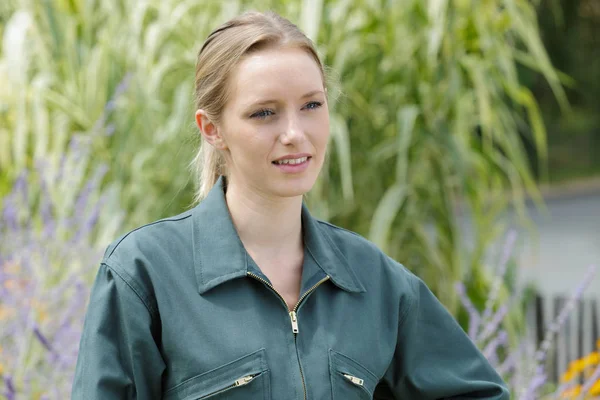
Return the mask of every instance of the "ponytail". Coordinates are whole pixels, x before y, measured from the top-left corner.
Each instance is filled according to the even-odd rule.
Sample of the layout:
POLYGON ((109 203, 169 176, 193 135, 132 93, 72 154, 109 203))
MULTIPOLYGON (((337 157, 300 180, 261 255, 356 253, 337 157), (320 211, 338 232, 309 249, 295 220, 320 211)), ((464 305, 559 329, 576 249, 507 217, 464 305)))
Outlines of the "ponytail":
POLYGON ((197 203, 206 197, 221 175, 225 175, 224 167, 225 167, 223 156, 211 145, 203 139, 199 150, 193 160, 191 166, 194 170, 198 186, 195 193, 194 200, 197 203))

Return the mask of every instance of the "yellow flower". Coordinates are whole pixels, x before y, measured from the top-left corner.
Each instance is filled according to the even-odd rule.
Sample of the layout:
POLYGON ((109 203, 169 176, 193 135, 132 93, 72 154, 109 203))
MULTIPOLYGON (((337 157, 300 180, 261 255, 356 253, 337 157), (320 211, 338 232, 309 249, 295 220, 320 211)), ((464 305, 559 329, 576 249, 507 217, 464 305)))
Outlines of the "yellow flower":
POLYGON ((570 366, 568 370, 562 375, 561 380, 563 383, 571 381, 577 374, 577 371, 574 370, 573 366, 570 366))
POLYGON ((598 352, 593 352, 591 353, 583 359, 584 367, 587 367, 592 366, 598 364, 599 360, 600 360, 600 356, 598 352))
POLYGON ((2 376, 4 371, 4 368, 2 364, 0 362, 0 376, 2 376))
POLYGON ((598 380, 591 388, 589 392, 589 394, 596 396, 600 395, 600 380, 598 380))
POLYGON ((593 352, 581 359, 575 360, 570 362, 567 371, 564 372, 560 378, 562 383, 570 382, 580 374, 590 368, 600 363, 600 352, 593 352))

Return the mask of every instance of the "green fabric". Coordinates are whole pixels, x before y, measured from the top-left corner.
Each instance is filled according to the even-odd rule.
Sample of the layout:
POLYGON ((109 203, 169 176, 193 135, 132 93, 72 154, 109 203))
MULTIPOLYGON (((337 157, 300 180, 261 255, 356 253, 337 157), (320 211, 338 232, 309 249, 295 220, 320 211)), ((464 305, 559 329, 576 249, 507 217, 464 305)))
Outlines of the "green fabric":
POLYGON ((73 388, 73 399, 154 399, 185 400, 202 398, 219 399, 305 399, 315 399, 509 399, 509 394, 500 378, 455 321, 420 279, 358 235, 313 218, 304 206, 302 214, 305 249, 301 296, 325 277, 330 276, 302 300, 297 310, 298 333, 293 333, 291 319, 284 301, 264 282, 247 274, 251 273, 269 282, 244 249, 228 213, 222 183, 220 179, 207 198, 195 208, 178 216, 155 222, 128 233, 107 248, 94 284, 86 316, 73 388), (235 380, 250 376, 248 383, 234 387, 235 380), (354 383, 344 375, 354 376, 360 384, 354 383))

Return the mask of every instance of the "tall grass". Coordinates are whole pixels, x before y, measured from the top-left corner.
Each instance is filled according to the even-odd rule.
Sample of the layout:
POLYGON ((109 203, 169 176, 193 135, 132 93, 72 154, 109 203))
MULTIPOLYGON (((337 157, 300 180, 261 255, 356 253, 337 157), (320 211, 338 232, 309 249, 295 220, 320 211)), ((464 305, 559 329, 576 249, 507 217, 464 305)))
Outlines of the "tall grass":
MULTIPOLYGON (((84 134, 92 139, 93 164, 108 163, 111 167, 102 184, 117 194, 127 215, 123 230, 178 211, 190 205, 193 183, 186 168, 199 138, 193 126, 192 90, 196 53, 207 34, 220 23, 248 8, 272 8, 298 23, 317 43, 321 54, 339 80, 340 96, 331 96, 332 154, 309 200, 316 215, 363 234, 422 276, 451 311, 457 312, 458 300, 451 283, 468 275, 470 285, 486 291, 485 249, 505 231, 498 218, 514 201, 525 220, 523 202, 527 194, 539 199, 523 145, 530 142, 537 150, 542 165, 546 157, 546 136, 534 97, 519 81, 518 67, 527 67, 545 75, 559 101, 566 107, 562 89, 540 41, 534 9, 528 0, 407 0, 396 2, 380 0, 226 1, 196 0, 98 1, 76 0, 10 1, 1 17, 3 39, 0 57, 0 198, 9 191, 19 172, 39 157, 46 157, 55 170, 72 134, 84 134), (457 220, 457 208, 472 215, 475 238, 467 244, 457 220)), ((109 224, 111 216, 100 215, 98 225, 109 224)), ((92 169, 78 171, 87 176, 92 169)))

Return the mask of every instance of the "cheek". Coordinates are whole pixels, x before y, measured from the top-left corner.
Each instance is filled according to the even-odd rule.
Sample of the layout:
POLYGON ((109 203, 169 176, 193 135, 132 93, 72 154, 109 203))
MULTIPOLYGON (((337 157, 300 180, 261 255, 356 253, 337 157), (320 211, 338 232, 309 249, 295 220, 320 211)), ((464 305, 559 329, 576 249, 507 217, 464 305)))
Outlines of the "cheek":
POLYGON ((242 131, 238 131, 235 138, 235 150, 232 146, 232 153, 233 157, 245 160, 252 163, 269 158, 273 145, 272 136, 268 130, 262 129, 259 130, 253 127, 242 131))
POLYGON ((319 119, 319 120, 315 125, 313 130, 314 134, 315 145, 321 148, 326 147, 329 140, 330 132, 330 128, 328 115, 323 116, 325 117, 319 119))

